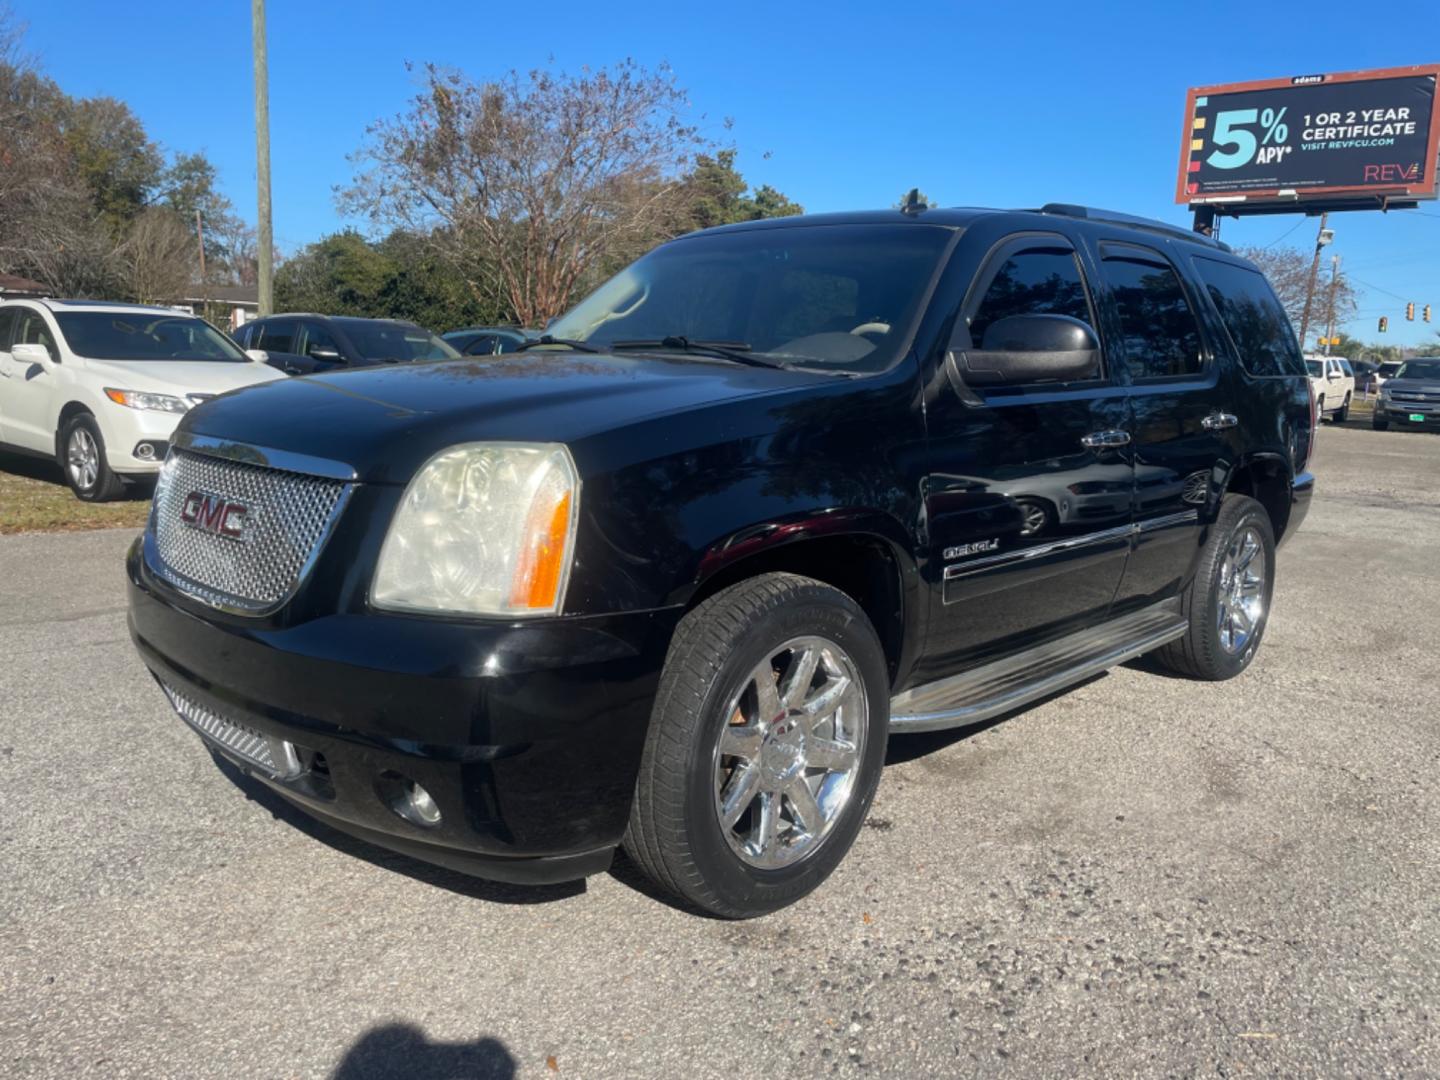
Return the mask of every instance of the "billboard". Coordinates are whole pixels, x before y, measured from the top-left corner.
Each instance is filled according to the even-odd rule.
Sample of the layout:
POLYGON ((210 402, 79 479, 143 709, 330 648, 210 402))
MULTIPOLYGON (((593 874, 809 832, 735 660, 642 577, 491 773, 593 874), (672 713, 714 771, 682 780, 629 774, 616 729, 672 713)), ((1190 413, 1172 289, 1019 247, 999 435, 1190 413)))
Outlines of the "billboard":
POLYGON ((1436 197, 1436 161, 1440 151, 1439 64, 1404 68, 1293 77, 1190 89, 1188 93, 1176 201, 1182 203, 1268 203, 1376 196, 1410 199, 1436 197))

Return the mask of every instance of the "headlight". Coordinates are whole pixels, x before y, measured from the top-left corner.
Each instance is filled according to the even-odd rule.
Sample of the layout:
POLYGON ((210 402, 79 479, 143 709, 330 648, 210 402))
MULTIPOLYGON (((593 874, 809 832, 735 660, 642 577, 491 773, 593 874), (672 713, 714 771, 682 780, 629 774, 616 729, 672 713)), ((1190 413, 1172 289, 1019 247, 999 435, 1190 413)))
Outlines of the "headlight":
POLYGON ((1382 386, 1379 392, 1380 399, 1388 401, 1391 397, 1391 390, 1387 387, 1382 386))
POLYGON ((135 409, 179 413, 187 412, 191 404, 182 398, 156 393, 105 388, 104 392, 109 399, 118 404, 135 409))
POLYGON ((562 444, 474 443, 452 447, 432 457, 408 485, 383 543, 371 599, 380 608, 503 616, 549 614, 560 611, 572 557, 580 481, 568 451, 562 444))

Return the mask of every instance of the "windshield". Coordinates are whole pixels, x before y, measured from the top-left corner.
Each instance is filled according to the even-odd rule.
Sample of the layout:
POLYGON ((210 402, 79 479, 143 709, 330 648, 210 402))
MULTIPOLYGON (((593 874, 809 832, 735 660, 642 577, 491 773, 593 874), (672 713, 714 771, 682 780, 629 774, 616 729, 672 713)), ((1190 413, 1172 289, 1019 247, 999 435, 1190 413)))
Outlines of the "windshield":
POLYGON ((1310 360, 1306 360, 1306 366, 1310 376, 1315 377, 1321 377, 1323 373, 1323 367, 1321 361, 1310 360))
POLYGON ((710 342, 785 364, 859 372, 880 371, 894 362, 907 338, 930 279, 953 232, 939 227, 916 225, 853 225, 845 226, 799 226, 686 237, 657 248, 617 275, 546 329, 555 338, 583 341, 598 347, 682 337, 697 345, 710 342))
POLYGON ((59 327, 72 352, 86 358, 113 360, 250 362, 248 357, 225 335, 201 319, 192 316, 166 315, 140 311, 132 313, 86 312, 63 312, 56 315, 59 327))
POLYGON ((1416 379, 1440 381, 1440 358, 1422 358, 1404 362, 1393 377, 1401 379, 1416 379))
POLYGON ((374 320, 340 318, 333 321, 340 325, 363 359, 373 361, 410 361, 458 358, 461 354, 441 338, 419 327, 374 320))
POLYGON ((1383 377, 1388 378, 1394 377, 1401 365, 1399 362, 1386 362, 1379 365, 1378 374, 1383 377))

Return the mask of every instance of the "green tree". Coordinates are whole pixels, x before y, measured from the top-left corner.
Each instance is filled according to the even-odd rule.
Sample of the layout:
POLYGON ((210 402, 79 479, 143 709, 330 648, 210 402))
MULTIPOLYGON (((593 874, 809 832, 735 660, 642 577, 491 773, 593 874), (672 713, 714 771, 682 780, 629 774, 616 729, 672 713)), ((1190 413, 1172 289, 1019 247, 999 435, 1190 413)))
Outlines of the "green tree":
POLYGON ((681 182, 681 196, 677 201, 677 215, 669 230, 676 234, 717 226, 767 218, 796 215, 804 212, 802 207, 767 184, 749 194, 747 183, 735 166, 736 150, 724 149, 712 154, 698 154, 694 166, 681 182))
POLYGON ((938 208, 939 204, 926 195, 917 188, 913 188, 905 192, 893 208, 902 209, 911 204, 912 202, 924 209, 931 209, 938 208))

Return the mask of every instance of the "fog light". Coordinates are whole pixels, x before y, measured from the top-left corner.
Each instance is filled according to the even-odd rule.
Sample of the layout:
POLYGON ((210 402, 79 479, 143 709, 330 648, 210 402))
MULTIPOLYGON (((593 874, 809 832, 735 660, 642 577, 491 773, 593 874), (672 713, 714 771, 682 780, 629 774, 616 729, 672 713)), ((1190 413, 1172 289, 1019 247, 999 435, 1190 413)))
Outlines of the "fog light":
POLYGON ((428 826, 437 825, 441 819, 440 809, 426 789, 414 781, 407 781, 404 787, 404 791, 407 807, 419 822, 428 826))
POLYGON ((154 444, 147 442, 139 442, 135 448, 134 455, 141 460, 149 461, 154 460, 156 455, 154 444))

